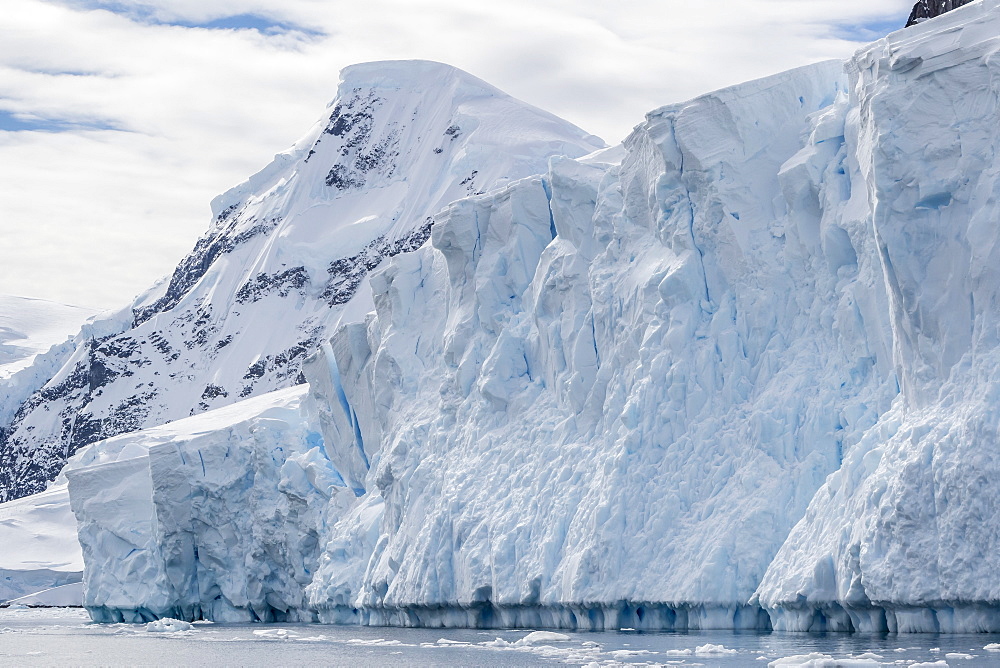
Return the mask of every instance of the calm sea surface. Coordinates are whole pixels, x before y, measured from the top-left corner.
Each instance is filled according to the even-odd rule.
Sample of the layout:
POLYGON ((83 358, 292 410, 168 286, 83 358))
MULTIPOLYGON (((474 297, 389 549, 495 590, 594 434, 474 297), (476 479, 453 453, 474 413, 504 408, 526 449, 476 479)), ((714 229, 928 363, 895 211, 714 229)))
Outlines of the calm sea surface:
MULTIPOLYGON (((533 631, 432 630, 285 624, 259 625, 196 623, 190 631, 150 632, 145 625, 91 623, 80 609, 0 609, 0 666, 131 665, 291 666, 334 665, 369 666, 485 666, 650 664, 684 666, 762 666, 785 657, 818 653, 833 659, 867 659, 871 665, 906 666, 921 662, 943 662, 950 666, 1000 666, 1000 653, 983 649, 990 643, 1000 643, 999 635, 871 635, 704 632, 690 633, 650 633, 620 632, 567 634, 568 640, 534 636, 535 644, 516 644, 533 631)), ((861 665, 864 661, 844 661, 849 665, 861 665)))

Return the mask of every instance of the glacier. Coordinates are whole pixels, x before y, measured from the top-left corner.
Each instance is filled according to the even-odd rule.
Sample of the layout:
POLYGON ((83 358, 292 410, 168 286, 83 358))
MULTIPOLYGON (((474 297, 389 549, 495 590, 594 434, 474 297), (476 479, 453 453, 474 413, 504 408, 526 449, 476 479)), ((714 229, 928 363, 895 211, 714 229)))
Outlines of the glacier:
POLYGON ((997 268, 997 100, 998 2, 973 3, 865 48, 849 64, 858 100, 847 122, 859 148, 872 157, 861 164, 870 201, 872 236, 889 300, 884 318, 901 391, 892 406, 846 455, 842 467, 828 478, 768 569, 755 598, 774 612, 777 627, 795 630, 821 627, 903 631, 994 631, 1000 628, 1000 593, 992 576, 998 538, 995 508, 1000 472, 996 451, 1000 414, 995 407, 998 387, 997 268))
MULTIPOLYGON (((290 367, 305 382, 287 388, 269 376, 245 398, 224 396, 173 418, 81 447, 55 485, 66 483, 85 556, 84 603, 98 621, 148 621, 159 618, 564 629, 750 629, 921 632, 1000 631, 995 579, 998 404, 997 143, 1000 0, 978 0, 872 43, 849 60, 810 65, 652 111, 614 148, 557 124, 549 133, 576 139, 534 143, 529 166, 503 169, 470 189, 461 169, 419 171, 397 182, 414 164, 380 163, 362 173, 346 139, 300 191, 318 149, 341 135, 320 130, 214 205, 220 215, 246 206, 302 208, 296 224, 259 242, 294 256, 311 278, 350 254, 334 284, 311 280, 286 292, 309 313, 331 313, 290 367), (327 228, 311 217, 317 192, 351 212, 327 228), (398 252, 366 254, 372 239, 409 239, 398 252), (412 216, 362 216, 387 201, 412 216)), ((166 327, 187 299, 237 309, 272 300, 257 321, 273 338, 251 335, 245 345, 288 345, 288 326, 304 321, 282 296, 285 278, 228 268, 230 249, 186 292, 162 284, 132 307, 136 322, 166 327), (238 307, 232 295, 260 289, 265 297, 238 307)), ((338 100, 362 100, 328 120, 340 129, 386 80, 422 82, 421 100, 451 100, 430 90, 468 80, 445 67, 418 62, 362 65, 345 72, 338 100)), ((553 119, 486 112, 477 128, 493 139, 475 154, 487 166, 553 119)), ((446 101, 432 134, 443 153, 450 147, 453 109, 446 101)), ((200 246, 232 235, 223 216, 200 246)), ((374 124, 415 113, 409 101, 374 124)), ((420 167, 441 155, 423 145, 420 167)), ((204 370, 227 366, 202 356, 204 370)))

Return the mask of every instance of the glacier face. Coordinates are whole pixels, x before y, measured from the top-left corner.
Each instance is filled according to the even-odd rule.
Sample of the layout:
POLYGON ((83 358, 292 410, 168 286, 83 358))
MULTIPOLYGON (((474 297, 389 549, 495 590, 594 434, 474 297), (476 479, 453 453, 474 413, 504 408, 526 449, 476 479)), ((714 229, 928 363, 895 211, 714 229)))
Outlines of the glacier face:
POLYGON ((994 561, 998 540, 995 509, 1000 467, 996 452, 998 420, 997 233, 998 73, 998 2, 976 3, 878 42, 859 53, 850 65, 858 102, 849 119, 850 130, 870 159, 863 164, 871 202, 871 228, 889 299, 887 318, 900 394, 894 406, 845 458, 844 464, 823 486, 771 565, 756 597, 772 610, 780 628, 800 629, 820 626, 921 631, 994 630, 1000 627, 994 561))
POLYGON ((310 429, 301 404, 307 388, 300 385, 165 425, 116 437, 82 449, 65 470, 72 507, 79 521, 79 537, 87 564, 84 601, 95 620, 138 622, 164 617, 206 618, 222 621, 311 621, 303 593, 319 558, 319 537, 329 505, 336 507, 354 498, 326 459, 320 434, 310 429))
MULTIPOLYGON (((995 205, 1000 0, 982 0, 878 41, 848 61, 813 65, 652 111, 621 146, 580 157, 555 157, 541 170, 453 201, 434 213, 429 243, 388 261, 365 277, 372 312, 342 323, 301 366, 309 384, 191 418, 225 426, 201 432, 180 420, 173 435, 132 459, 116 456, 115 440, 95 444, 70 465, 70 492, 87 558, 86 603, 98 620, 170 615, 412 625, 539 626, 574 628, 753 628, 924 631, 1000 630, 994 579, 998 345, 995 205), (260 416, 275 403, 285 407, 277 424, 260 416), (251 513, 234 521, 232 509, 250 506, 251 513), (141 543, 117 544, 130 531, 141 543)), ((355 175, 337 173, 334 180, 354 188, 355 175)), ((146 440, 153 430, 119 438, 146 440)))
POLYGON ((433 214, 449 202, 544 170, 550 154, 580 156, 603 146, 602 141, 549 114, 519 102, 474 77, 445 65, 418 61, 371 63, 345 69, 336 98, 324 116, 302 140, 249 180, 213 201, 215 221, 174 273, 122 311, 99 320, 41 374, 37 384, 14 403, 0 433, 0 502, 38 491, 57 475, 69 455, 90 442, 171 421, 304 381, 299 370, 304 359, 342 322, 359 321, 372 307, 365 277, 388 257, 417 248, 429 237, 433 214))
MULTIPOLYGON (((824 479, 892 401, 897 389, 882 321, 885 294, 873 289, 878 266, 862 261, 865 216, 853 221, 839 214, 868 192, 852 186, 841 116, 849 105, 841 63, 822 63, 655 111, 626 141, 619 161, 554 159, 547 173, 492 194, 455 203, 436 221, 430 247, 399 258, 371 279, 376 314, 366 322, 339 329, 329 348, 357 432, 356 447, 381 444, 368 479, 366 507, 381 506, 381 533, 360 582, 339 552, 371 531, 363 512, 338 524, 309 595, 322 616, 339 620, 348 601, 373 623, 453 623, 439 608, 468 611, 461 623, 480 623, 483 606, 506 623, 525 623, 524 609, 555 626, 757 627, 763 623, 749 601, 768 564, 824 479)), ((326 443, 342 442, 348 429, 326 430, 326 443)))

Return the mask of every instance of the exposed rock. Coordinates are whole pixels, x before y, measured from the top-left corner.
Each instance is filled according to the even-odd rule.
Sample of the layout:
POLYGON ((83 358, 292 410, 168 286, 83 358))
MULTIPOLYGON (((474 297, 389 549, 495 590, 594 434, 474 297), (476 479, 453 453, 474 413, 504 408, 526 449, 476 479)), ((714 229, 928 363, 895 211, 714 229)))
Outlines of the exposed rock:
POLYGON ((970 3, 973 0, 919 0, 914 6, 906 24, 906 28, 928 19, 933 18, 959 7, 970 3))

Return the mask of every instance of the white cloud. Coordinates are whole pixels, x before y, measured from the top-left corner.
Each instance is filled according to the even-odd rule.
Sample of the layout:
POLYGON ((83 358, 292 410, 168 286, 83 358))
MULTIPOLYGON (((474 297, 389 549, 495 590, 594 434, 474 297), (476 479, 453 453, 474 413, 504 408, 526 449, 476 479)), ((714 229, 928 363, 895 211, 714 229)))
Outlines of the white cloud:
POLYGON ((484 4, 451 0, 285 0, 147 0, 6 0, 0 32, 0 109, 28 122, 59 121, 58 132, 0 132, 0 233, 6 253, 0 267, 0 292, 99 306, 119 306, 171 269, 208 224, 210 198, 256 171, 308 129, 336 91, 338 69, 358 61, 421 57, 454 64, 529 102, 556 113, 613 142, 621 139, 651 108, 734 83, 826 58, 849 56, 860 44, 850 41, 851 29, 888 18, 902 23, 911 4, 906 0, 623 0, 511 0, 484 4), (274 31, 224 30, 190 27, 236 16, 246 23, 274 21, 274 31), (297 25, 315 33, 288 32, 297 25))

